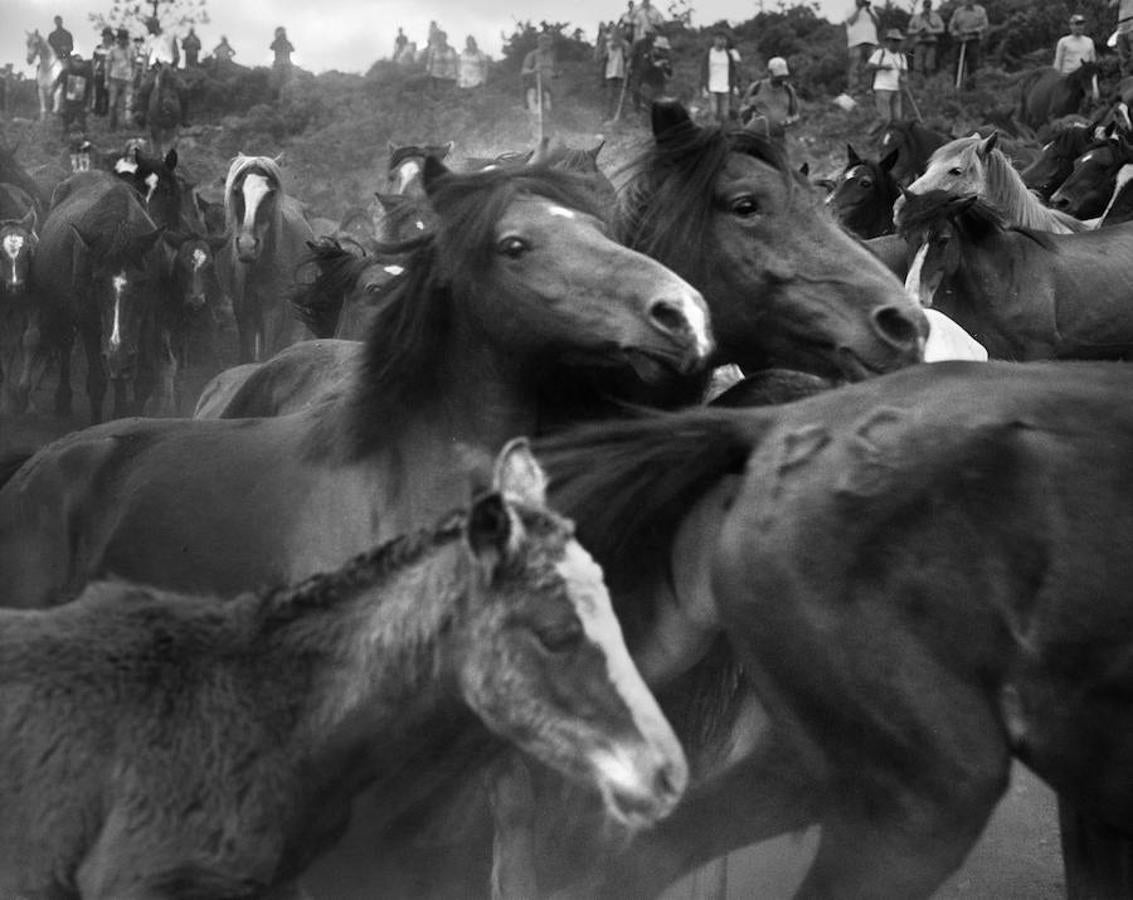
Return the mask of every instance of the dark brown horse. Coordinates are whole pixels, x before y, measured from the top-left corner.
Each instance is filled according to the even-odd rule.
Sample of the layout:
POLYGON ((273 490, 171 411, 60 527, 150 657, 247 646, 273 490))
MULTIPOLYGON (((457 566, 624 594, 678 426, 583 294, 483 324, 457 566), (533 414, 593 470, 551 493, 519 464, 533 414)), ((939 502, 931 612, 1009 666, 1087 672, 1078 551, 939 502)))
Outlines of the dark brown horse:
POLYGON ((836 217, 846 228, 863 239, 875 238, 894 232, 893 207, 900 194, 898 183, 891 173, 900 153, 896 148, 880 160, 869 160, 859 157, 852 146, 847 145, 847 162, 840 179, 826 201, 836 217))
POLYGON ((652 824, 673 809, 688 778, 681 747, 629 658, 599 569, 572 536, 573 525, 545 507, 543 474, 522 440, 503 448, 492 491, 428 528, 394 539, 327 574, 225 602, 108 581, 89 586, 76 601, 51 611, 0 611, 0 895, 51 896, 78 891, 85 897, 259 897, 293 879, 340 837, 355 794, 369 785, 390 822, 444 791, 446 756, 459 765, 492 759, 507 741, 601 797, 612 820, 632 829, 652 824))
POLYGON ((957 200, 945 191, 909 196, 898 217, 898 229, 911 245, 919 248, 907 276, 908 289, 926 305, 934 304, 984 345, 993 358, 1025 361, 1050 358, 1123 359, 1133 357, 1133 283, 1127 275, 1133 262, 1133 225, 1126 224, 1079 234, 1059 235, 1010 227, 1000 213, 978 199, 957 200))
POLYGON ((1045 201, 1049 201, 1050 197, 1069 176, 1074 167, 1075 161, 1095 143, 1094 130, 1089 124, 1074 124, 1059 131, 1042 147, 1037 157, 1019 174, 1027 188, 1035 191, 1045 201))
POLYGON ((1133 162, 1133 146, 1124 137, 1116 136, 1093 143, 1075 160, 1070 173, 1050 198, 1051 206, 1079 219, 1092 219, 1103 215, 1115 191, 1118 172, 1126 165, 1133 162))
POLYGON ((935 131, 915 120, 901 120, 888 123, 882 132, 879 141, 880 154, 887 155, 896 149, 898 155, 895 163, 890 173, 900 186, 907 186, 924 172, 930 158, 936 150, 951 140, 949 135, 935 131))
MULTIPOLYGON (((1129 648, 1133 562, 1124 549, 1133 536, 1133 410, 1133 369, 1123 364, 947 364, 919 367, 770 410, 677 413, 629 423, 603 423, 542 448, 560 506, 578 516, 581 537, 603 566, 639 667, 655 648, 706 645, 722 630, 743 667, 733 691, 748 698, 753 728, 717 779, 693 784, 674 816, 643 836, 587 896, 649 897, 705 859, 777 834, 820 823, 819 851, 798 896, 926 898, 965 858, 1006 789, 1011 757, 1019 759, 1114 834, 1129 837, 1133 810, 1129 648), (665 614, 684 627, 664 632, 665 614)), ((696 705, 695 684, 675 684, 658 695, 689 748, 672 692, 696 705)), ((704 694, 699 729, 729 732, 704 694)), ((1129 884, 1109 883, 1090 896, 1128 896, 1129 884)))
POLYGON ((1036 130, 1051 120, 1079 112, 1089 94, 1091 82, 1098 72, 1097 63, 1084 62, 1078 69, 1066 76, 1051 67, 1043 67, 1028 73, 1020 83, 1020 101, 1018 118, 1021 123, 1036 130))
POLYGON ((38 242, 35 202, 25 191, 13 185, 0 183, 0 412, 21 412, 26 404, 27 390, 20 385, 27 385, 32 373, 23 370, 27 359, 25 344, 35 340, 29 330, 35 327, 35 298, 32 288, 31 269, 38 242))
POLYGON ((652 256, 697 286, 708 301, 718 342, 717 363, 737 363, 746 370, 786 368, 856 380, 917 362, 928 324, 891 272, 840 227, 774 143, 741 128, 696 127, 681 104, 668 100, 653 105, 653 144, 631 165, 622 199, 620 232, 627 245, 652 256))
POLYGON ((69 414, 71 401, 70 370, 71 351, 75 333, 81 338, 87 362, 87 391, 92 422, 102 421, 107 377, 114 383, 114 416, 141 411, 156 382, 155 360, 149 353, 154 344, 157 306, 165 288, 158 229, 146 213, 133 189, 106 173, 87 172, 76 176, 73 191, 65 182, 58 201, 43 224, 31 274, 37 287, 38 343, 28 350, 33 354, 54 353, 60 370, 55 399, 57 413, 69 414))

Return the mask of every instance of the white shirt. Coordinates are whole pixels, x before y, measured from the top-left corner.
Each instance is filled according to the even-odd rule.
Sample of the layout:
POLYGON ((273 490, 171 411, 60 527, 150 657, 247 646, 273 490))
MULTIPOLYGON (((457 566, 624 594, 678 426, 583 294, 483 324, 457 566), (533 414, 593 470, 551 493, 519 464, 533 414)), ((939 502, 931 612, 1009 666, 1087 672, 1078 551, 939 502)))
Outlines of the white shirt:
POLYGON ((708 66, 708 90, 712 93, 730 93, 729 70, 729 53, 731 52, 733 62, 738 64, 739 60, 737 51, 730 51, 726 48, 720 49, 713 47, 709 49, 708 66))
POLYGON ((174 66, 178 58, 175 45, 176 38, 170 33, 164 32, 160 34, 151 35, 146 44, 146 57, 147 67, 151 67, 159 63, 165 63, 174 66))
POLYGON ((873 90, 900 91, 900 76, 902 72, 907 72, 907 62, 903 53, 899 52, 894 53, 884 48, 879 48, 868 60, 869 64, 889 68, 880 68, 875 72, 873 86, 873 90))
POLYGON ((1097 62, 1095 43, 1089 36, 1069 34, 1062 37, 1057 41, 1054 59, 1054 68, 1062 74, 1067 75, 1077 70, 1085 62, 1097 62))
POLYGON ((856 9, 857 13, 856 20, 851 23, 848 16, 846 23, 847 39, 847 46, 851 48, 863 44, 878 44, 877 30, 874 16, 871 11, 865 8, 856 9))

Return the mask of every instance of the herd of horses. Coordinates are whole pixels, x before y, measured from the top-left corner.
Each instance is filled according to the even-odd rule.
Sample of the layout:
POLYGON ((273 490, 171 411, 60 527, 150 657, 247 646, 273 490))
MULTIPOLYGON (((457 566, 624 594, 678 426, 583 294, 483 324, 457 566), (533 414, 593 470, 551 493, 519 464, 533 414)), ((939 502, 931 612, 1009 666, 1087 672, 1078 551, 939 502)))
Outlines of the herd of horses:
MULTIPOLYGON (((46 198, 5 150, 0 173, 16 201, 0 222, 27 235, 3 245, 5 399, 22 409, 46 366, 58 371, 57 411, 70 408, 70 339, 82 337, 91 420, 101 422, 107 381, 114 383, 114 414, 187 410, 177 386, 197 314, 228 302, 239 333, 239 363, 208 384, 190 417, 115 418, 0 462, 0 838, 0 893, 113 897, 370 896, 377 884, 392 896, 653 896, 695 867, 757 841, 818 824, 822 836, 799 896, 927 897, 963 862, 1005 791, 1012 760, 1024 762, 1060 795, 1068 889, 1078 897, 1129 895, 1133 797, 1128 537, 1133 537, 1128 287, 1133 225, 1084 226, 1033 196, 992 135, 939 141, 920 126, 893 126, 875 163, 850 150, 847 168, 825 200, 774 143, 736 126, 698 126, 675 100, 652 105, 652 136, 614 185, 596 167, 597 151, 509 155, 451 172, 448 145, 392 149, 380 223, 366 210, 320 238, 270 158, 237 156, 227 174, 222 217, 179 175, 177 155, 128 151, 102 171, 75 174, 46 198), (978 348, 961 361, 921 365, 948 327, 978 348), (737 366, 745 377, 706 404, 714 367, 737 366)), ((1093 134, 1069 178, 1122 136, 1093 134)), ((1052 139, 1030 170, 1065 151, 1052 139)))

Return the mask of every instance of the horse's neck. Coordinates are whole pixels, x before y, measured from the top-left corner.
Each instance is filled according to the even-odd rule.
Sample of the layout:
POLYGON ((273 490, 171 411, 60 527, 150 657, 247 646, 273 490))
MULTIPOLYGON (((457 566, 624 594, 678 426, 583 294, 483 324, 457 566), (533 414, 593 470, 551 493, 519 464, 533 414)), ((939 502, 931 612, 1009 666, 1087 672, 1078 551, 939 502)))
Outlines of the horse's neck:
POLYGON ((459 704, 444 645, 463 584, 462 543, 448 539, 444 546, 425 549, 419 559, 381 577, 340 575, 341 583, 326 592, 330 599, 306 600, 289 592, 262 602, 255 641, 265 655, 265 665, 276 665, 307 686, 307 694, 297 711, 296 734, 308 750, 315 771, 330 780, 369 778, 374 772, 340 772, 321 766, 319 761, 368 760, 370 767, 400 756, 398 740, 416 739, 436 726, 436 716, 453 714, 459 704), (353 582, 370 580, 371 586, 362 588, 353 582))
POLYGON ((986 164, 983 198, 1005 215, 1012 225, 1046 231, 1064 231, 1065 225, 1054 215, 1054 211, 1043 205, 1026 187, 1005 157, 994 151, 986 164))

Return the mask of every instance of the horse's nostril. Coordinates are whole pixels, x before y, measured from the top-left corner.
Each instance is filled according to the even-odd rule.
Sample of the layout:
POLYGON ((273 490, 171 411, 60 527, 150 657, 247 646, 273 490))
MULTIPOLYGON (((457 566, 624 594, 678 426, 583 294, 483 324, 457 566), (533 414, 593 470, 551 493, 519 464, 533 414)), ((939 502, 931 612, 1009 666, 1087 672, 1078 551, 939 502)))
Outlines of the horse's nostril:
POLYGON ((886 306, 875 311, 872 318, 875 328, 882 339, 897 347, 903 348, 919 346, 919 339, 925 335, 926 329, 920 327, 914 316, 919 314, 896 306, 886 306))
POLYGON ((677 305, 669 301, 659 301, 651 307, 649 313, 651 318, 656 325, 666 332, 677 334, 685 332, 689 329, 688 320, 681 308, 677 305))
POLYGON ((1056 209, 1062 211, 1066 211, 1070 205, 1070 201, 1068 197, 1059 195, 1057 195, 1051 199, 1051 205, 1056 209))

